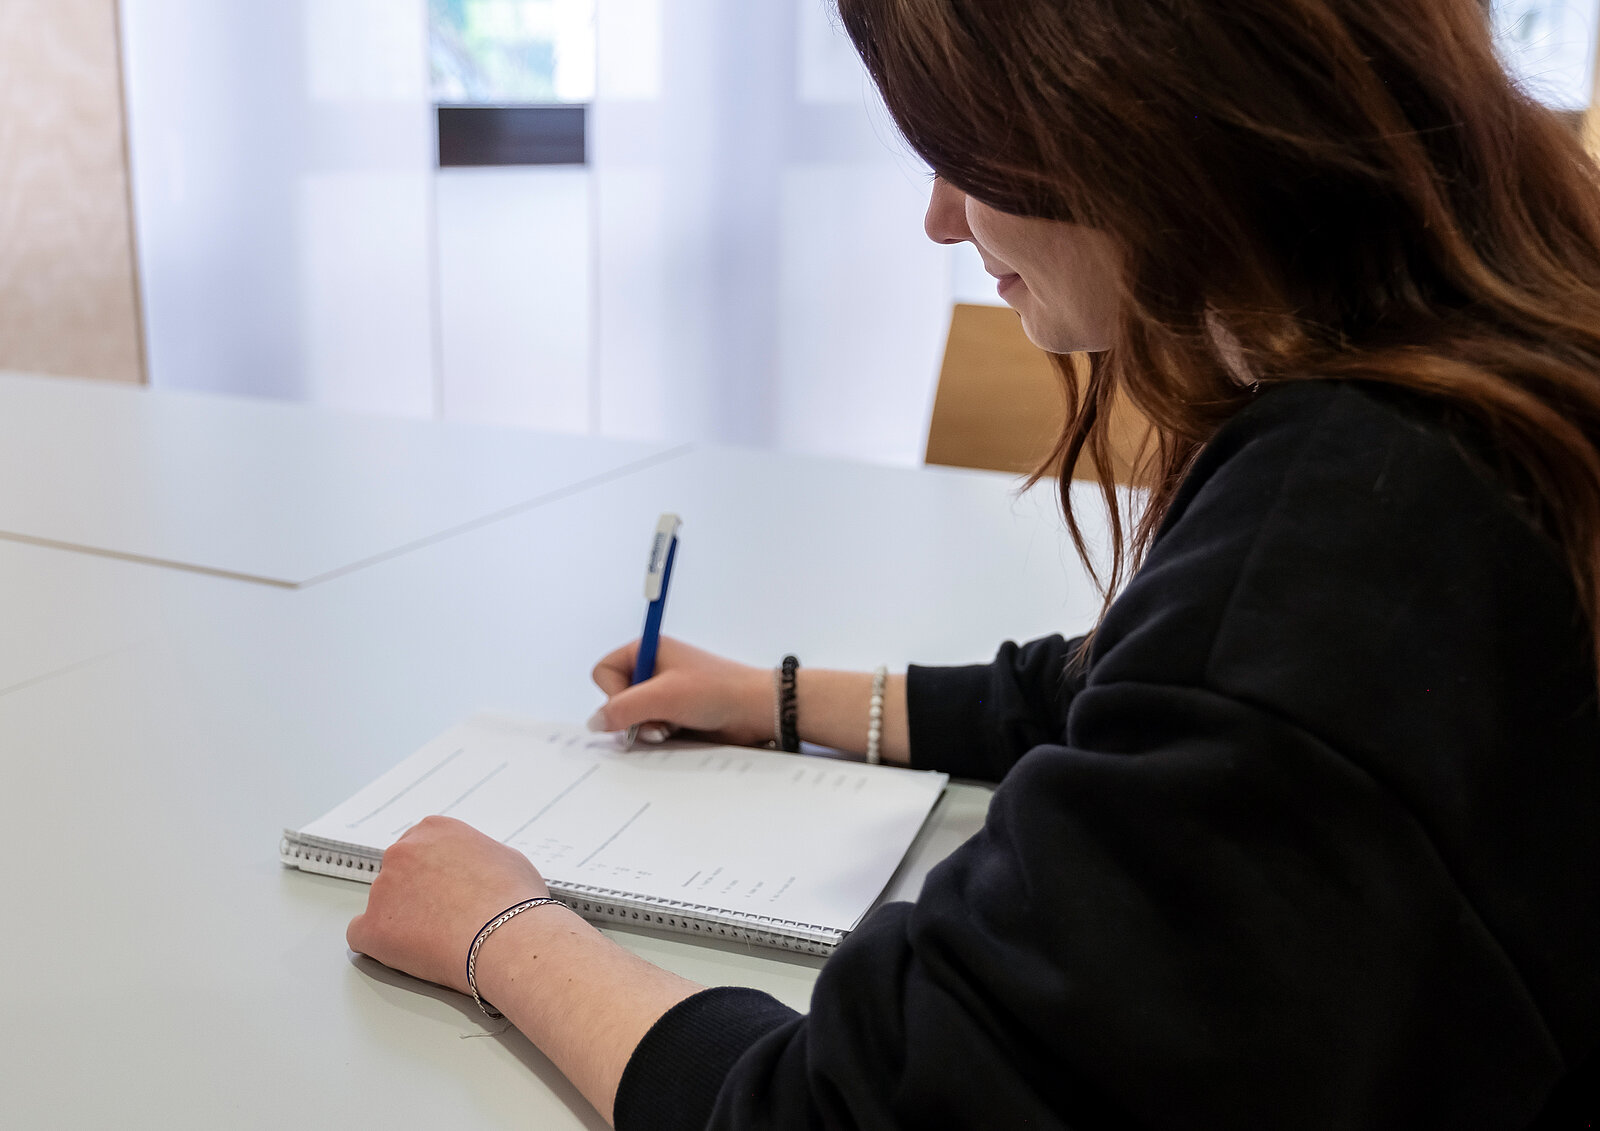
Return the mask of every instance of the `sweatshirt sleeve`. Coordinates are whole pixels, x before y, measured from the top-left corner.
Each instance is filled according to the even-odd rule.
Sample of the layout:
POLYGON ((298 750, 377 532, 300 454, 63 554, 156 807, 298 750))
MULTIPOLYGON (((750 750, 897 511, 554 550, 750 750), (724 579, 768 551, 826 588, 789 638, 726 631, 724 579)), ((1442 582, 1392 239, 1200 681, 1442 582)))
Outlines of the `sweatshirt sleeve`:
POLYGON ((1083 638, 1067 640, 1056 634, 1022 645, 1004 642, 991 664, 944 667, 913 665, 908 669, 906 687, 912 766, 939 771, 959 777, 998 782, 1024 753, 1041 744, 1061 741, 1072 699, 1084 683, 1084 670, 1077 657, 1083 638))
POLYGON ((650 1029, 632 1054, 620 1082, 613 1112, 616 1131, 701 1131, 732 1066, 749 1048, 768 1033, 797 1024, 801 1015, 761 991, 736 987, 716 987, 701 992, 675 1005, 650 1029))
POLYGON ((1020 756, 995 792, 983 829, 931 872, 916 903, 883 906, 848 936, 821 971, 805 1016, 750 991, 708 990, 665 1015, 635 1053, 618 1098, 618 1128, 1038 1127, 1526 1127, 1600 1039, 1600 760, 1591 645, 1561 560, 1442 439, 1362 395, 1325 388, 1277 394, 1207 450, 1144 566, 1107 616, 1060 736, 1020 756))

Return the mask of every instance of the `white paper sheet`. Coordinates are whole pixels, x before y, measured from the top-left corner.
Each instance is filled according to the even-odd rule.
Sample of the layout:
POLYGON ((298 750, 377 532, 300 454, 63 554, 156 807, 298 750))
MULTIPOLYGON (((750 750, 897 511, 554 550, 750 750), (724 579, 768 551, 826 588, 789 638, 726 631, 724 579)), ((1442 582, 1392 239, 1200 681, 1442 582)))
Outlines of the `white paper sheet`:
POLYGON ((437 738, 331 812, 301 830, 302 835, 382 850, 430 813, 453 816, 524 852, 552 885, 577 886, 839 930, 851 930, 882 892, 948 780, 941 774, 735 747, 679 742, 622 752, 614 738, 563 725, 478 716, 437 738))

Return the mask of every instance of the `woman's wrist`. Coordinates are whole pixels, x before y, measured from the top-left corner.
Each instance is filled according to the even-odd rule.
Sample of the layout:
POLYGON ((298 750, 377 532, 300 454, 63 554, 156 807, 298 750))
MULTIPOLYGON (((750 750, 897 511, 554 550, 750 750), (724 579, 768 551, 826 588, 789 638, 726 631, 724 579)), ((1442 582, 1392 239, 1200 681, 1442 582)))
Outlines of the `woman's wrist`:
MULTIPOLYGON (((871 713, 873 675, 869 673, 801 668, 798 681, 798 721, 801 737, 806 741, 849 753, 862 754, 866 753, 872 720, 871 713)), ((880 752, 884 762, 906 764, 909 760, 909 745, 903 676, 888 676, 885 682, 881 721, 880 752)))
POLYGON ((773 669, 747 666, 741 674, 741 682, 737 700, 739 705, 738 722, 739 742, 744 745, 761 746, 773 739, 775 702, 773 669))
POLYGON ((496 929, 481 945, 475 963, 476 982, 481 998, 509 1016, 507 1003, 519 1002, 541 977, 553 968, 551 961, 562 935, 580 931, 598 933, 593 927, 564 905, 552 904, 530 909, 496 929))
POLYGON ((479 991, 555 1064, 609 1122, 620 1078, 638 1042, 669 1008, 705 988, 631 954, 567 908, 553 905, 532 910, 506 923, 483 944, 478 957, 479 991))

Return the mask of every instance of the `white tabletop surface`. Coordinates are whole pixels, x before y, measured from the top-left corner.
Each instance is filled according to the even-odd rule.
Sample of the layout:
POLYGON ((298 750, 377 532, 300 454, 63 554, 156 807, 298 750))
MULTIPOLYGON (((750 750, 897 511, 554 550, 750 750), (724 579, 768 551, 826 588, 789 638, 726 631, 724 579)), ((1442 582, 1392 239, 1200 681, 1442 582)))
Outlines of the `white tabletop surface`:
POLYGON ((522 509, 599 479, 646 467, 682 448, 552 435, 535 444, 514 430, 345 414, 262 400, 170 393, 100 382, 0 374, 0 537, 151 561, 282 585, 303 585, 522 509))
POLYGON ((151 638, 158 630, 157 598, 163 579, 158 571, 127 569, 124 563, 97 556, 72 553, 0 540, 0 697, 18 687, 126 649, 151 638))
MULTIPOLYGON (((980 473, 898 470, 743 451, 701 449, 296 591, 35 546, 0 546, 0 614, 26 626, 0 642, 0 754, 8 773, 0 813, 9 846, 0 884, 4 908, 1 1060, 0 1127, 601 1127, 596 1114, 519 1034, 496 1032, 467 1001, 348 954, 342 929, 366 900, 362 885, 285 870, 275 860, 279 829, 311 820, 448 725, 480 709, 581 721, 599 702, 587 674, 598 655, 639 631, 644 555, 657 512, 672 508, 685 518, 666 631, 764 665, 793 650, 809 665, 984 661, 1001 639, 1083 627, 1097 606, 1067 547, 1047 489, 1014 501, 1009 479, 980 473)), ((620 928, 612 935, 637 952, 702 983, 754 985, 804 1009, 819 959, 620 928)), ((911 895, 924 871, 980 825, 987 791, 964 784, 949 792, 896 894, 911 895)))

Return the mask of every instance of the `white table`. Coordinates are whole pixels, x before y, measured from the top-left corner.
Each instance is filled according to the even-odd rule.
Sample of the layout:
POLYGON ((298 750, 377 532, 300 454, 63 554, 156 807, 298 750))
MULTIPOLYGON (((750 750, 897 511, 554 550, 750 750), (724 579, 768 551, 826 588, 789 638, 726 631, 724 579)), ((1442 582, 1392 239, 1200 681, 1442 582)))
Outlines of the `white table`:
POLYGON ((305 410, 300 406, 261 400, 151 391, 99 382, 0 373, 0 537, 287 586, 305 585, 536 506, 573 490, 643 469, 686 448, 549 435, 535 445, 513 430, 305 410))
MULTIPOLYGON (((0 545, 0 614, 32 625, 0 640, 0 755, 7 771, 0 812, 9 850, 0 891, 7 918, 0 949, 5 968, 0 1127, 601 1127, 597 1115, 519 1034, 495 1034, 470 1003, 347 954, 341 932, 366 899, 361 885, 283 870, 274 856, 279 829, 312 819, 446 726, 478 709, 580 720, 598 703, 586 673, 601 653, 638 632, 645 546, 658 511, 674 508, 686 518, 667 631, 760 663, 793 649, 806 663, 855 666, 987 659, 997 641, 1086 624, 1097 604, 1072 561, 1047 491, 1013 503, 1009 479, 978 473, 898 470, 724 449, 698 449, 300 590, 52 549, 0 545), (66 626, 53 652, 32 657, 57 618, 66 626)), ((620 928, 613 936, 652 960, 702 982, 752 984, 804 1009, 819 960, 620 928)), ((909 895, 926 869, 980 824, 987 791, 962 785, 949 793, 900 888, 909 895)))

